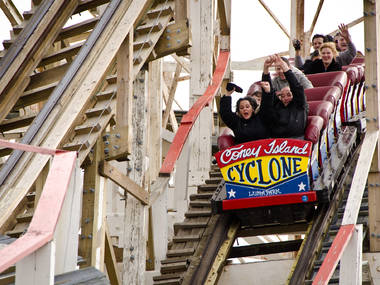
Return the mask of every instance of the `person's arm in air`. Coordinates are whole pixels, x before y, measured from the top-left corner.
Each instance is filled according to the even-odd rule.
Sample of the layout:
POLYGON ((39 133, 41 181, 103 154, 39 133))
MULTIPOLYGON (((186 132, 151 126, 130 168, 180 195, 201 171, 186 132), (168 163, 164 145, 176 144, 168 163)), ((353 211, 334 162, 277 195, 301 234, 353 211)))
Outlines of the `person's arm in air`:
POLYGON ((273 85, 270 74, 269 69, 270 65, 271 67, 275 59, 275 56, 273 55, 268 57, 267 58, 264 62, 264 64, 262 76, 262 81, 264 81, 269 82, 270 86, 270 90, 273 90, 273 85))
POLYGON ((348 31, 348 26, 341 24, 339 27, 341 36, 346 40, 347 44, 347 50, 344 51, 339 53, 339 55, 336 60, 339 64, 343 65, 347 65, 351 63, 355 56, 357 51, 355 46, 348 31))
POLYGON ((232 102, 232 98, 231 96, 234 91, 234 89, 230 91, 227 91, 225 95, 221 97, 220 104, 220 114, 221 118, 226 125, 230 128, 232 129, 237 125, 238 119, 238 115, 232 111, 231 106, 232 102))
POLYGON ((294 39, 296 40, 293 40, 293 46, 295 50, 295 56, 294 61, 295 65, 297 68, 302 70, 303 69, 304 61, 302 57, 301 56, 301 43, 298 39, 294 39))

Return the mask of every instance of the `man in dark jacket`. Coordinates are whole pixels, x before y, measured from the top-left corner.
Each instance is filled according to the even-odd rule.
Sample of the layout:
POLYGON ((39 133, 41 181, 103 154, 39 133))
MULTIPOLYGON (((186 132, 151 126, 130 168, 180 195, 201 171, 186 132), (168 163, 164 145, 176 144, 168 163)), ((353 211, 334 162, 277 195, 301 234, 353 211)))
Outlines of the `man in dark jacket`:
POLYGON ((271 65, 275 65, 283 70, 285 76, 290 86, 282 88, 277 97, 272 93, 274 92, 263 94, 261 112, 266 123, 271 125, 271 135, 275 137, 304 139, 304 132, 307 120, 307 104, 304 89, 297 80, 295 76, 286 63, 282 60, 280 56, 276 54, 267 58, 264 64, 264 69, 262 79, 269 82, 272 87, 271 78, 269 72, 269 68, 271 65))

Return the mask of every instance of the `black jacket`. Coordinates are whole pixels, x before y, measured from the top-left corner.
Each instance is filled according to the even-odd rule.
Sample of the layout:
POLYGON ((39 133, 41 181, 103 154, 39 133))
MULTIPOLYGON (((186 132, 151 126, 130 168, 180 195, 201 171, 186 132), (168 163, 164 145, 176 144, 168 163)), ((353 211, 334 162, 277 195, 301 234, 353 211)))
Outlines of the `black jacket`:
POLYGON ((223 121, 234 133, 235 137, 235 143, 238 144, 254 140, 269 138, 269 129, 265 125, 262 119, 261 112, 260 110, 258 114, 252 114, 251 118, 247 120, 239 116, 231 110, 231 96, 222 96, 220 103, 220 114, 223 121))
MULTIPOLYGON (((289 87, 293 95, 293 100, 286 106, 275 96, 274 92, 268 93, 263 93, 261 108, 260 112, 263 112, 264 116, 263 116, 265 123, 270 124, 271 134, 274 137, 284 138, 299 137, 304 135, 304 131, 306 126, 308 105, 307 104, 304 89, 300 84, 291 70, 284 73, 284 74, 289 84, 289 87)), ((271 79, 269 74, 263 74, 262 79, 271 83, 271 79)))
POLYGON ((325 67, 322 61, 322 59, 315 59, 317 60, 305 62, 304 69, 304 73, 307 74, 312 74, 325 72, 338 71, 342 70, 342 66, 337 62, 333 59, 329 66, 328 66, 326 70, 325 67))

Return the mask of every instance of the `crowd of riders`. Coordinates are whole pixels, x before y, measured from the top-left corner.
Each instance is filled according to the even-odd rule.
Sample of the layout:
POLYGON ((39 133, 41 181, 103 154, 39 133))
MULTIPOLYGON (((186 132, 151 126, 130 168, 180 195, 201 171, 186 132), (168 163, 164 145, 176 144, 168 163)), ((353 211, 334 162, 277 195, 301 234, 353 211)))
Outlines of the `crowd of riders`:
POLYGON ((342 70, 342 66, 350 64, 357 55, 356 48, 352 41, 346 25, 340 24, 338 33, 334 37, 327 35, 315 34, 312 39, 313 52, 303 60, 301 54, 302 42, 297 39, 293 40, 293 46, 295 50, 294 67, 290 64, 288 59, 277 54, 267 57, 264 63, 261 81, 254 82, 248 90, 245 97, 240 98, 236 104, 236 111, 231 110, 232 100, 231 96, 235 91, 242 92, 241 88, 232 83, 228 84, 225 93, 220 100, 220 116, 224 123, 234 132, 235 142, 237 144, 254 140, 270 138, 287 138, 304 139, 304 133, 307 121, 308 107, 304 89, 313 88, 312 83, 307 79, 307 74, 336 71, 342 70), (274 74, 269 73, 271 68, 275 70, 274 74))

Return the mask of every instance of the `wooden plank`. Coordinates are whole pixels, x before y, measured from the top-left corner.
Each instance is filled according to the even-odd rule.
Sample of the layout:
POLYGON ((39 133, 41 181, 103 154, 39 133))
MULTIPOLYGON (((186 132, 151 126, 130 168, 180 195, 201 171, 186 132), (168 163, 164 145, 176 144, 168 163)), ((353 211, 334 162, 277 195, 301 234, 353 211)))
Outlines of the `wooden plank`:
POLYGON ((144 205, 149 205, 149 196, 148 192, 141 187, 137 185, 134 181, 127 176, 123 174, 116 168, 106 161, 105 161, 100 164, 99 170, 101 174, 110 179, 125 190, 129 194, 130 194, 137 199, 144 205))
POLYGON ((231 0, 218 0, 218 8, 220 24, 220 29, 221 35, 230 35, 231 15, 231 0))
POLYGON ((340 276, 339 281, 342 284, 362 284, 362 253, 363 245, 362 247, 363 241, 363 225, 361 224, 356 225, 352 236, 341 258, 340 263, 340 267, 339 272, 340 276))
POLYGON ((375 148, 378 142, 378 131, 370 131, 368 130, 364 138, 360 153, 354 175, 352 181, 349 194, 345 208, 344 217, 343 215, 342 225, 355 224, 357 220, 361 202, 371 164, 371 163, 375 148))
POLYGON ((227 236, 220 248, 215 259, 206 279, 205 285, 216 284, 222 271, 223 267, 235 240, 237 232, 239 228, 239 223, 235 221, 230 227, 227 233, 227 236))
POLYGON ((118 285, 122 284, 121 281, 119 274, 119 269, 118 271, 117 263, 113 246, 112 241, 107 224, 107 221, 105 224, 105 233, 106 237, 105 242, 105 263, 108 275, 111 285, 118 285))
POLYGON ((132 116, 133 94, 133 30, 131 29, 126 38, 122 44, 117 55, 117 91, 116 114, 116 123, 119 128, 126 128, 125 133, 126 137, 122 139, 125 141, 126 151, 131 154, 132 142, 133 131, 132 124, 132 116))
POLYGON ((23 17, 22 16, 15 5, 14 4, 12 0, 0 0, 0 7, 8 19, 12 26, 20 25, 23 21, 23 17))
POLYGON ((265 3, 263 0, 258 0, 259 2, 272 18, 284 33, 289 39, 290 37, 289 33, 285 27, 280 21, 274 14, 271 10, 265 3))
POLYGON ((33 113, 32 115, 28 115, 11 119, 7 119, 3 121, 0 125, 0 131, 3 132, 4 132, 16 129, 27 126, 32 122, 35 117, 35 116, 33 113))
POLYGON ((156 53, 156 58, 160 58, 173 53, 185 50, 191 46, 191 38, 190 31, 188 25, 188 20, 183 20, 178 22, 172 23, 166 27, 164 32, 160 39, 157 43, 154 49, 156 53))
MULTIPOLYGON (((172 107, 176 90, 178 83, 178 78, 180 75, 182 68, 180 64, 177 64, 177 65, 172 81, 172 85, 171 83, 170 89, 167 100, 166 101, 166 106, 164 114, 162 120, 162 127, 165 129, 169 118, 169 115, 172 110, 172 107)), ((176 132, 176 131, 173 127, 173 131, 176 132)))
MULTIPOLYGON (((173 110, 170 110, 169 115, 169 121, 171 125, 172 129, 172 133, 173 131, 175 133, 178 129, 178 123, 175 114, 173 110)), ((163 82, 162 89, 162 94, 165 104, 166 104, 169 99, 169 91, 167 86, 165 82, 163 82)), ((166 130, 166 125, 165 128, 161 128, 165 130, 166 130)))
POLYGON ((325 284, 327 285, 332 275, 333 274, 341 256, 342 256, 343 252, 347 246, 355 228, 353 224, 345 224, 347 225, 342 225, 338 232, 338 233, 333 242, 316 276, 313 281, 313 285, 320 285, 325 284))
MULTIPOLYGON (((15 42, 5 56, 2 61, 4 67, 0 77, 0 122, 4 119, 22 93, 28 80, 29 76, 42 58, 47 49, 50 47, 54 39, 69 17, 77 5, 77 1, 71 0, 63 0, 59 1, 52 1, 51 6, 46 0, 46 5, 51 7, 47 10, 39 9, 43 14, 41 17, 43 21, 36 23, 31 22, 23 31, 25 35, 17 37, 15 42), (26 38, 28 32, 30 36, 26 38)), ((35 17, 36 21, 39 20, 39 17, 35 17)))
MULTIPOLYGON (((146 245, 147 235, 146 231, 147 209, 142 203, 131 195, 127 195, 126 199, 125 214, 125 224, 123 258, 123 284, 143 284, 146 260, 146 245)), ((134 101, 133 114, 139 114, 139 116, 133 116, 133 126, 136 131, 133 140, 133 150, 130 156, 128 175, 136 184, 145 189, 147 189, 145 177, 147 175, 146 168, 147 137, 147 129, 148 119, 146 111, 147 109, 147 87, 148 81, 146 77, 146 71, 141 71, 136 78, 134 85, 134 93, 137 97, 134 101)))

